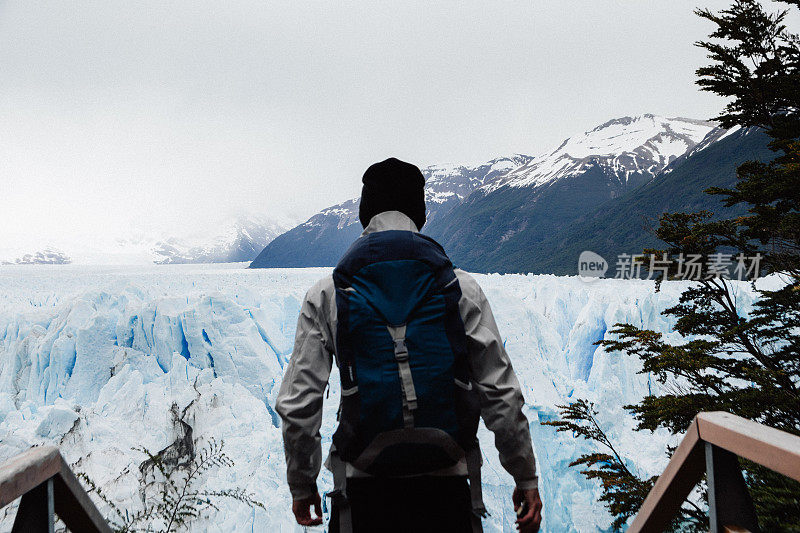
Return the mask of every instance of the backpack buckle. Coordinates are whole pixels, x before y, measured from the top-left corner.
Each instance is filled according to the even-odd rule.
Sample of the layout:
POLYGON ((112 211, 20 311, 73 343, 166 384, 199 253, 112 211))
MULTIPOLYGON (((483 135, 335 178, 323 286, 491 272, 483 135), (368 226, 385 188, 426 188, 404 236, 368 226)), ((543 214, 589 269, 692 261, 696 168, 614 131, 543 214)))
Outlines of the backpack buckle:
POLYGON ((399 339, 394 339, 394 351, 396 360, 400 362, 409 360, 409 357, 407 348, 404 337, 399 339))
POLYGON ((349 503, 348 498, 344 490, 340 489, 336 489, 326 493, 326 497, 330 498, 332 502, 336 505, 345 505, 349 503))

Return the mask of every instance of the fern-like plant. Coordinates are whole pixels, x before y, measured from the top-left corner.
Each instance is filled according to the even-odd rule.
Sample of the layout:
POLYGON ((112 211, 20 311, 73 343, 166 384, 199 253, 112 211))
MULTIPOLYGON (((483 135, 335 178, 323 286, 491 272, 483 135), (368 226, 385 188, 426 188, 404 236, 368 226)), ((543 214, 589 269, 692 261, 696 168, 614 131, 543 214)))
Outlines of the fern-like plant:
POLYGON ((170 533, 185 530, 207 510, 220 510, 216 502, 220 499, 227 498, 242 502, 252 507, 264 508, 264 504, 255 499, 255 495, 241 488, 219 490, 215 491, 198 488, 197 484, 206 473, 216 468, 232 468, 235 462, 224 452, 224 441, 217 441, 212 438, 196 453, 186 461, 177 460, 172 455, 161 452, 154 453, 143 447, 134 448, 147 457, 140 467, 140 490, 142 494, 143 508, 133 513, 121 508, 85 473, 79 473, 78 477, 87 485, 90 493, 95 493, 111 512, 109 522, 116 533, 148 532, 170 533))

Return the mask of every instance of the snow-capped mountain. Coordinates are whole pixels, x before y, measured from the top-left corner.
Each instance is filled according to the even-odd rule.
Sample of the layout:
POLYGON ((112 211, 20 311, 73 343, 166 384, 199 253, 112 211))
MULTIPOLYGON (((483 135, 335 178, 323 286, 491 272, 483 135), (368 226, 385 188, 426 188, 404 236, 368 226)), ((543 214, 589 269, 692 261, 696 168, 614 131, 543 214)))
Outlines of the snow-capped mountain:
POLYGON ((711 123, 696 120, 642 115, 611 120, 591 130, 563 141, 558 147, 476 189, 466 200, 426 227, 425 231, 444 246, 456 264, 473 271, 523 271, 536 269, 527 260, 544 240, 556 235, 575 220, 608 201, 634 191, 658 175, 663 169, 702 141, 714 128, 711 123))
MULTIPOLYGON (((530 247, 598 205, 635 189, 652 179, 667 166, 692 149, 715 128, 711 122, 681 118, 666 118, 650 114, 641 116, 617 118, 564 141, 556 148, 537 157, 518 155, 493 160, 481 165, 436 165, 425 168, 428 217, 424 232, 443 244, 457 264, 474 271, 519 270, 516 255, 525 255, 530 247)), ((361 231, 357 216, 358 198, 326 209, 273 241, 252 263, 251 267, 333 266, 361 231)))
POLYGON ((16 264, 21 265, 44 264, 68 264, 72 262, 70 257, 60 250, 51 247, 47 247, 42 250, 31 253, 26 253, 12 260, 1 260, 0 264, 16 264))
POLYGON ((294 225, 285 220, 279 221, 268 217, 250 216, 233 219, 225 226, 220 227, 217 236, 203 235, 195 235, 190 238, 174 237, 156 242, 153 247, 154 262, 162 264, 187 263, 213 263, 250 261, 257 256, 260 251, 276 237, 294 225))
POLYGON ((626 183, 634 177, 653 176, 704 139, 714 127, 712 122, 680 118, 667 118, 648 114, 635 117, 624 117, 611 120, 581 135, 566 139, 558 148, 535 158, 526 164, 509 172, 503 177, 484 187, 487 193, 504 186, 521 187, 539 186, 576 175, 594 167, 604 168, 609 175, 626 183))
MULTIPOLYGON (((428 210, 427 221, 434 219, 442 212, 442 207, 461 202, 476 189, 492 183, 501 176, 531 161, 532 157, 518 154, 512 156, 497 158, 485 163, 474 165, 462 165, 454 164, 432 165, 421 169, 425 180, 425 198, 428 210)), ((342 228, 358 222, 359 198, 354 198, 342 203, 325 209, 304 224, 312 226, 321 224, 320 214, 324 218, 335 217, 339 220, 337 227, 342 228)))
POLYGON ((563 229, 547 237, 536 246, 528 248, 526 256, 517 258, 514 270, 520 270, 561 274, 575 274, 575 261, 582 251, 591 250, 612 263, 618 255, 640 253, 647 248, 658 249, 665 245, 655 237, 652 228, 657 227, 659 215, 668 212, 690 212, 709 211, 721 218, 731 219, 745 214, 747 208, 743 205, 727 206, 722 203, 720 196, 706 194, 705 190, 711 187, 732 188, 737 183, 736 169, 747 160, 771 161, 776 155, 768 148, 769 139, 764 132, 754 128, 744 129, 736 128, 731 130, 713 129, 700 144, 676 160, 650 181, 632 191, 610 200, 586 212, 563 229))
POLYGON ((524 155, 517 154, 507 157, 497 158, 485 163, 473 166, 452 164, 446 165, 432 165, 421 170, 426 178, 425 198, 430 212, 428 220, 432 220, 440 210, 434 207, 443 205, 455 200, 458 204, 476 189, 493 183, 502 176, 531 162, 534 158, 524 155))
MULTIPOLYGON (((327 266, 334 265, 352 242, 362 231, 358 216, 359 198, 354 198, 325 209, 298 226, 278 237, 265 248, 252 263, 253 268, 270 267, 327 266)), ((529 162, 532 157, 516 154, 512 156, 499 158, 477 165, 433 165, 421 169, 426 180, 425 191, 428 224, 458 205, 475 190, 491 183, 508 172, 529 162)))
POLYGON ((684 160, 710 147, 731 136, 736 136, 740 138, 744 135, 752 134, 759 135, 759 130, 756 126, 743 131, 742 127, 737 125, 729 129, 717 127, 713 129, 698 143, 684 154, 669 164, 662 172, 670 172, 680 163, 684 160))

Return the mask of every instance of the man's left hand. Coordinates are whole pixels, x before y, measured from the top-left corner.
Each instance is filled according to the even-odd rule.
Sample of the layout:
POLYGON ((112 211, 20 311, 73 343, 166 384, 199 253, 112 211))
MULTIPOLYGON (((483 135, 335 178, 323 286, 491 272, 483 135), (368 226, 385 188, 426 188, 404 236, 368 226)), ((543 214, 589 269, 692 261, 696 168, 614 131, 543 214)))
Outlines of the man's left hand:
POLYGON ((321 500, 320 496, 317 492, 314 496, 293 501, 292 510, 298 524, 305 526, 314 526, 322 524, 322 519, 321 500), (316 515, 316 519, 311 517, 311 507, 313 506, 316 515))

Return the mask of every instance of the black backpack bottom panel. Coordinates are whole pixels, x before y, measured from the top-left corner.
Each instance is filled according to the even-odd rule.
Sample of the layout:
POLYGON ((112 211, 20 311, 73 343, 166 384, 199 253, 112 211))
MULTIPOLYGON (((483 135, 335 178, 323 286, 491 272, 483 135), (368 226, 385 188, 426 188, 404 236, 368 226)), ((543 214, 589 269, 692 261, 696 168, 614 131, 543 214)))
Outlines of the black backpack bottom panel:
MULTIPOLYGON (((419 476, 408 478, 393 479, 383 478, 347 478, 347 488, 353 521, 353 533, 472 533, 471 517, 472 509, 468 483, 465 477, 437 476, 419 476)), ((340 533, 338 507, 333 503, 328 532, 340 533)))
POLYGON ((375 476, 412 476, 452 467, 464 458, 464 451, 448 433, 436 428, 407 428, 380 433, 352 463, 355 468, 375 476))

